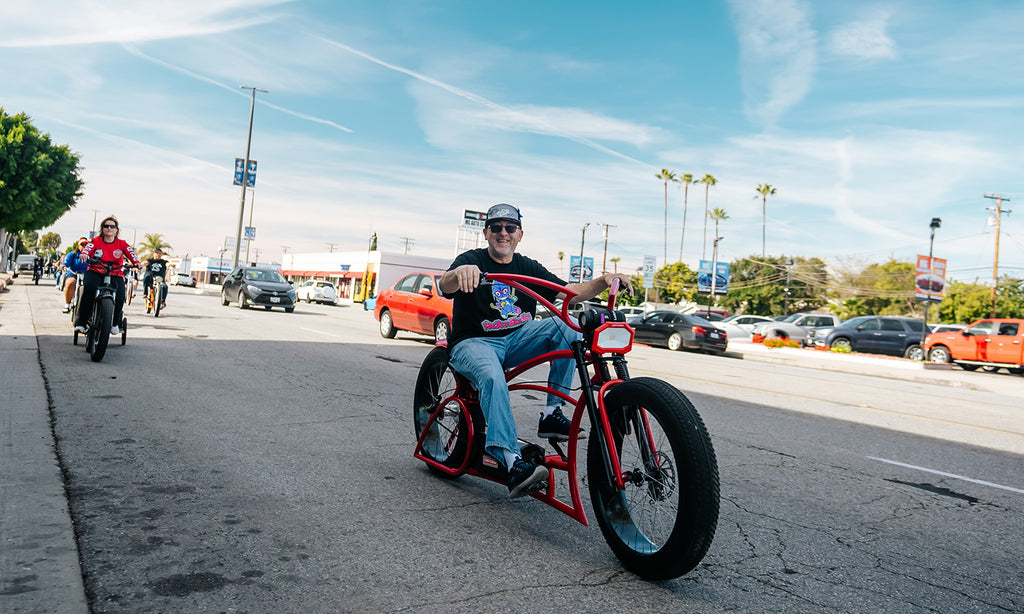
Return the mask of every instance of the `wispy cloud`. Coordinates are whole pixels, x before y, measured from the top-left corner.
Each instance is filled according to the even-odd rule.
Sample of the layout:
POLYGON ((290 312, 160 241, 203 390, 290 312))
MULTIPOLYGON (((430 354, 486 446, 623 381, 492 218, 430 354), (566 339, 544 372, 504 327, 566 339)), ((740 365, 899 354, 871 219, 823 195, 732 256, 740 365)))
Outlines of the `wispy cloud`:
POLYGON ((177 0, 172 3, 139 2, 135 0, 109 0, 101 3, 82 0, 36 0, 29 3, 17 3, 4 9, 5 17, 0 23, 0 47, 45 47, 88 44, 138 42, 215 34, 248 28, 275 20, 277 15, 263 11, 268 8, 288 3, 294 0, 177 0))
POLYGON ((885 59, 894 60, 898 56, 895 43, 886 31, 889 17, 888 13, 884 13, 872 19, 854 22, 833 31, 828 38, 828 48, 833 54, 872 60, 885 59))
POLYGON ((784 113, 802 100, 810 90, 818 66, 816 33, 809 23, 808 6, 799 0, 731 0, 731 6, 739 38, 741 66, 740 71, 746 99, 744 105, 747 113, 764 127, 774 127, 784 113))
MULTIPOLYGON (((512 131, 521 131, 562 137, 607 154, 632 162, 646 166, 650 164, 600 144, 594 138, 617 140, 622 138, 625 122, 602 119, 603 126, 615 125, 615 129, 611 131, 593 130, 600 123, 595 121, 597 115, 566 109, 557 109, 525 106, 511 107, 494 102, 484 97, 412 70, 380 59, 343 43, 326 38, 319 37, 326 43, 363 58, 378 65, 403 74, 489 109, 492 113, 476 116, 488 118, 494 128, 512 131), (583 126, 587 129, 582 133, 572 130, 583 126)), ((649 133, 650 129, 644 128, 641 133, 649 133)))
MULTIPOLYGON (((131 45, 122 45, 126 50, 136 56, 166 68, 200 81, 246 97, 251 95, 247 92, 237 87, 233 87, 180 66, 175 65, 144 53, 131 45)), ((296 111, 261 100, 259 104, 298 118, 329 126, 345 132, 352 133, 351 129, 332 121, 296 111)))

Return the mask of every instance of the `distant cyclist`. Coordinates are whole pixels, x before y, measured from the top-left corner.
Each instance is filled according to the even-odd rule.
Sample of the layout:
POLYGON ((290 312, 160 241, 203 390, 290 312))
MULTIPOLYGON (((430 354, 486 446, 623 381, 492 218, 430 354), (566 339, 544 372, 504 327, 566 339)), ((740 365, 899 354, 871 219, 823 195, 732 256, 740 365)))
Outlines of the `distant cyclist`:
POLYGON ((89 266, 80 260, 81 250, 88 243, 88 239, 82 237, 78 241, 74 250, 68 253, 61 264, 65 267, 64 276, 64 294, 65 304, 62 312, 67 313, 70 311, 73 298, 75 294, 77 282, 77 278, 82 276, 89 266))
MULTIPOLYGON (((153 257, 147 259, 144 266, 145 270, 143 281, 143 295, 146 296, 150 288, 153 284, 153 277, 158 276, 166 278, 167 261, 163 259, 163 251, 160 249, 155 249, 153 257)), ((162 285, 160 298, 161 308, 166 307, 166 298, 168 287, 165 281, 162 285)))
MULTIPOLYGON (((122 267, 126 258, 137 267, 142 265, 131 246, 119 237, 119 221, 113 216, 109 216, 100 223, 101 235, 88 242, 81 250, 80 261, 85 262, 94 257, 99 258, 102 262, 118 265, 109 272, 116 287, 116 294, 111 334, 119 336, 125 297, 125 286, 122 267)), ((83 279, 83 290, 75 324, 75 330, 83 334, 86 330, 86 324, 90 316, 98 286, 102 284, 107 268, 102 264, 89 264, 83 279)))

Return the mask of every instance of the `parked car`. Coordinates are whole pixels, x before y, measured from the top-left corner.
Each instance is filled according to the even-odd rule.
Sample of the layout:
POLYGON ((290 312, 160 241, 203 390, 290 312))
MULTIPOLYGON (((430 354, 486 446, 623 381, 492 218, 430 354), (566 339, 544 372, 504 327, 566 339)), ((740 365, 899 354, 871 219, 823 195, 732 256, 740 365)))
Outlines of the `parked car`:
POLYGON ((31 254, 22 254, 17 256, 16 261, 16 265, 15 272, 28 271, 32 271, 34 267, 35 256, 31 254))
POLYGON ((1007 368, 1011 373, 1024 373, 1024 319, 983 319, 975 322, 960 331, 932 333, 927 336, 923 347, 930 361, 940 363, 954 362, 966 370, 975 370, 981 367, 1007 368))
POLYGON ((617 306, 616 310, 621 312, 627 318, 638 316, 642 316, 645 312, 644 308, 635 306, 617 306))
POLYGON ((302 283, 295 288, 296 294, 296 301, 304 300, 308 303, 315 301, 319 303, 330 304, 335 304, 337 297, 337 293, 334 286, 331 282, 320 280, 309 280, 302 283))
POLYGON ((657 310, 626 320, 635 329, 635 342, 653 345, 664 346, 671 350, 692 349, 722 354, 726 349, 728 338, 726 331, 716 327, 710 321, 695 315, 663 310, 657 310))
POLYGON ((827 326, 838 326, 841 322, 840 318, 832 314, 816 312, 797 313, 786 316, 782 319, 755 325, 752 330, 752 334, 770 338, 791 339, 802 343, 805 342, 811 328, 827 326))
POLYGON ((251 306, 263 306, 267 311, 275 307, 282 307, 288 313, 294 312, 295 298, 295 291, 287 280, 277 270, 257 267, 237 267, 223 281, 221 295, 222 305, 227 306, 234 300, 240 309, 245 309, 251 306))
POLYGON ((453 301, 440 295, 438 286, 441 274, 437 272, 413 272, 407 274, 397 281, 394 286, 381 292, 375 301, 374 316, 378 321, 381 335, 386 338, 394 338, 399 330, 434 336, 435 341, 446 340, 450 330, 453 307, 453 301))
POLYGON ((715 326, 726 331, 730 339, 734 340, 741 339, 749 339, 751 336, 751 332, 755 325, 773 321, 770 317, 754 315, 734 315, 715 323, 715 326))
POLYGON ((817 328, 813 331, 812 344, 819 346, 828 346, 832 348, 842 348, 858 352, 900 355, 913 360, 923 360, 924 354, 921 346, 924 336, 928 332, 921 320, 902 316, 859 316, 846 321, 836 327, 817 328))
POLYGON ((175 285, 180 286, 192 287, 196 287, 197 283, 196 279, 190 275, 185 273, 177 273, 175 281, 175 285))

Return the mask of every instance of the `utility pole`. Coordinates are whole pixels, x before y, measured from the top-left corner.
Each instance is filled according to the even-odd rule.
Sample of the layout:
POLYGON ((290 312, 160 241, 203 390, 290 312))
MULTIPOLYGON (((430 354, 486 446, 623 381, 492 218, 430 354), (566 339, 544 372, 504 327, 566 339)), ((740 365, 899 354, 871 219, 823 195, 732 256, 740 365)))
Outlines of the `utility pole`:
POLYGON ((606 224, 598 224, 604 226, 604 249, 602 267, 602 275, 606 274, 607 252, 608 238, 609 232, 609 228, 617 226, 604 223, 606 224))
MULTIPOLYGON (((993 281, 991 293, 991 317, 996 318, 996 304, 998 281, 998 270, 1001 216, 1002 211, 1001 206, 1002 200, 1010 201, 1010 199, 998 194, 984 194, 985 198, 995 199, 997 203, 995 207, 986 209, 995 213, 995 244, 993 274, 993 281)), ((1011 213, 1011 210, 1006 210, 1005 213, 1011 213)))
POLYGON ((409 248, 414 242, 414 238, 404 237, 400 237, 400 241, 404 242, 404 254, 408 254, 409 248))
POLYGON ((333 253, 334 247, 339 244, 331 242, 330 242, 325 242, 329 249, 329 253, 333 253))
POLYGON ((246 151, 243 170, 241 197, 236 236, 233 255, 232 270, 238 267, 240 251, 240 245, 242 234, 242 227, 244 220, 245 201, 250 157, 251 143, 251 139, 256 92, 267 93, 267 91, 253 87, 243 86, 239 88, 251 90, 252 95, 248 131, 246 151))
POLYGON ((589 222, 583 225, 582 230, 581 242, 580 261, 580 266, 579 273, 578 282, 582 284, 584 279, 584 262, 583 258, 585 241, 585 236, 586 230, 590 224, 589 222))
POLYGON ((789 316, 788 303, 790 293, 791 273, 794 262, 790 257, 785 262, 787 273, 787 277, 784 298, 784 315, 789 316))
POLYGON ((941 218, 933 217, 930 223, 929 271, 928 286, 928 291, 924 307, 924 324, 925 328, 922 332, 922 346, 925 336, 927 335, 928 317, 929 306, 932 301, 931 284, 931 276, 934 271, 933 252, 934 238, 936 229, 941 228, 941 218))

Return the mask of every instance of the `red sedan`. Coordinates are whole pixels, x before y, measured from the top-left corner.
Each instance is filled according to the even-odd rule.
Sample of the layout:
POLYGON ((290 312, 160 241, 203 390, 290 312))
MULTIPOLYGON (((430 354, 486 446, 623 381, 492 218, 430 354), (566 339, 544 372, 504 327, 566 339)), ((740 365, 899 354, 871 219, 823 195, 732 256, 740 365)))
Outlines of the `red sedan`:
POLYGON ((396 282, 393 287, 380 293, 376 300, 374 315, 378 321, 381 335, 386 338, 393 338, 399 330, 434 336, 435 340, 447 340, 450 329, 454 301, 441 297, 438 288, 441 273, 421 271, 408 273, 396 282))

